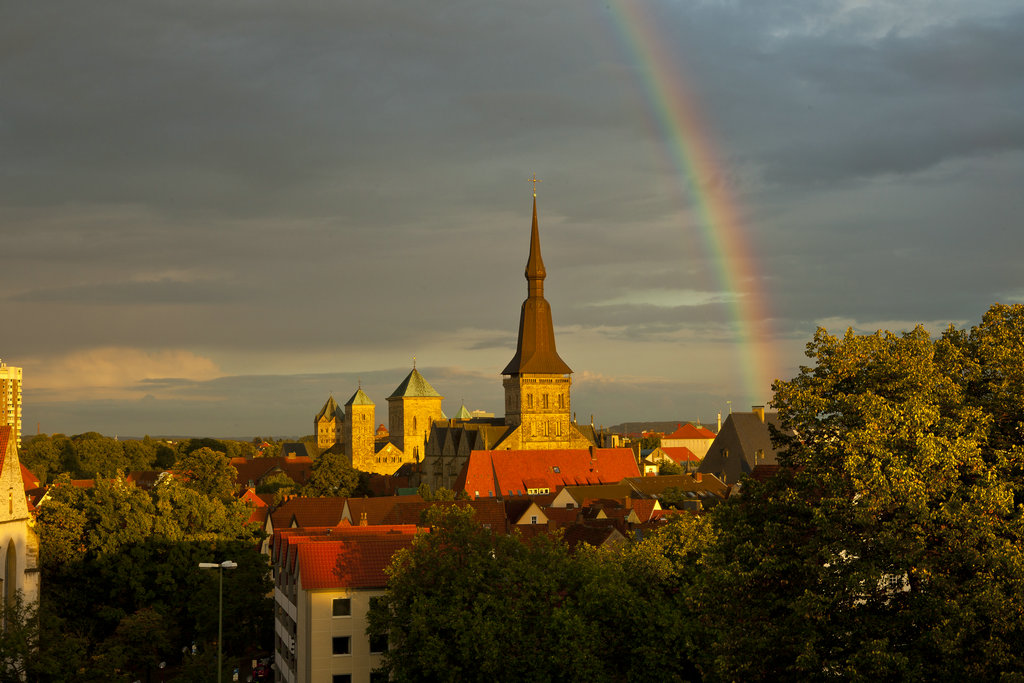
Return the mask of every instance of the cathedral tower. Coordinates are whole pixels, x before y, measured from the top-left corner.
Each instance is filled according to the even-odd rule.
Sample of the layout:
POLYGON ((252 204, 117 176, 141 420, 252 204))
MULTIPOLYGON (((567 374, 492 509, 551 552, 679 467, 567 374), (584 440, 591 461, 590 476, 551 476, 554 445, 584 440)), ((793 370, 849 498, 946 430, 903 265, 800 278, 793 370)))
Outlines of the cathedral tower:
POLYGON ((375 454, 375 405, 360 387, 345 405, 344 430, 345 453, 352 465, 358 468, 362 464, 372 462, 375 454))
POLYGON ((344 414, 331 394, 321 410, 314 418, 314 433, 317 439, 317 446, 320 451, 326 450, 343 441, 344 425, 344 414))
POLYGON ((544 297, 544 283, 546 272, 541 254, 538 225, 536 195, 534 194, 532 227, 529 256, 525 271, 528 288, 528 296, 522 305, 516 354, 502 372, 505 395, 505 424, 510 427, 517 427, 518 443, 510 446, 525 449, 541 449, 578 447, 582 436, 570 422, 571 406, 570 400, 571 368, 561 359, 556 350, 550 305, 544 297))
POLYGON ((414 366, 411 372, 387 399, 389 410, 389 435, 391 440, 402 452, 406 462, 421 462, 425 454, 425 443, 433 422, 445 418, 441 406, 443 397, 434 389, 414 366))

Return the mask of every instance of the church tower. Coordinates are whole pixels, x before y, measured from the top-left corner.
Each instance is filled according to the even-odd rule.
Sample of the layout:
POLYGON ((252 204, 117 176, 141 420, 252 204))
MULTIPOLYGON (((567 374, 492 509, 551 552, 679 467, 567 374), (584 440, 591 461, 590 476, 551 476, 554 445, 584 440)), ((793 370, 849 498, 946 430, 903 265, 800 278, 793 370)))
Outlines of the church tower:
POLYGON ((375 405, 360 387, 345 404, 344 431, 345 453, 353 467, 365 468, 366 464, 372 462, 375 454, 375 405))
POLYGON ((343 441, 344 425, 344 414, 331 394, 320 412, 314 417, 314 432, 317 438, 317 446, 320 451, 324 451, 343 441))
POLYGON ((425 443, 434 421, 446 419, 441 406, 443 398, 418 371, 414 366, 411 372, 387 399, 389 410, 389 434, 391 441, 402 451, 405 462, 421 462, 425 454, 425 443))
POLYGON ((537 213, 536 193, 534 193, 532 227, 529 256, 525 271, 528 288, 528 296, 522 305, 516 354, 502 372, 505 395, 505 422, 507 426, 517 428, 518 437, 508 447, 524 449, 544 449, 579 447, 590 444, 570 422, 571 409, 570 392, 572 370, 559 356, 556 350, 550 305, 544 297, 544 283, 546 272, 541 254, 537 213))

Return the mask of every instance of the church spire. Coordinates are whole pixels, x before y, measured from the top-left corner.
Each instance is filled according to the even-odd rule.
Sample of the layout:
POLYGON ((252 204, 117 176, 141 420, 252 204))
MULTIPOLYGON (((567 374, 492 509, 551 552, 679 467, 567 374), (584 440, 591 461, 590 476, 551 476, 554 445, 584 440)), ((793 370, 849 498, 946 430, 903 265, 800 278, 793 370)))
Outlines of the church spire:
POLYGON ((528 284, 528 295, 543 298, 544 279, 546 278, 546 272, 541 254, 538 225, 536 196, 534 193, 533 204, 533 217, 529 257, 526 265, 525 274, 528 284))
POLYGON ((522 306, 516 354, 503 371, 503 375, 515 375, 525 373, 550 374, 571 374, 572 370, 558 355, 556 350, 550 306, 544 297, 544 281, 546 273, 541 254, 537 210, 536 193, 534 192, 530 251, 525 271, 528 287, 528 296, 522 306))

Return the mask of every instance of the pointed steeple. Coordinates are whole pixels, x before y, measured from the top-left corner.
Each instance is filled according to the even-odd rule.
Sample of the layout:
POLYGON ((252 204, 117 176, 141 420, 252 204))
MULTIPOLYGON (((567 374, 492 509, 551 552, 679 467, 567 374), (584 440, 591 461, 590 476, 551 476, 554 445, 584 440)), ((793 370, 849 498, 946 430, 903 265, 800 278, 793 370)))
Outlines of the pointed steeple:
POLYGON ((550 306, 544 297, 543 285, 546 274, 541 253, 537 213, 536 195, 534 195, 530 251, 525 273, 528 285, 528 296, 522 306, 516 354, 502 372, 503 376, 527 373, 544 374, 571 374, 573 370, 557 355, 550 306))

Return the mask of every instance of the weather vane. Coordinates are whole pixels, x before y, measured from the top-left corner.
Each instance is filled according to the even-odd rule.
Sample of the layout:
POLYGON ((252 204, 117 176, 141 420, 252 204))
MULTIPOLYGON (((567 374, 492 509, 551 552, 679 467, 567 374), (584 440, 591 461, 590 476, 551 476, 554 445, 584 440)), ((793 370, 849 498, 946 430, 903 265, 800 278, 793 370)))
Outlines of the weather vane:
POLYGON ((536 178, 536 174, 534 173, 531 178, 527 181, 533 183, 533 195, 536 199, 536 187, 537 183, 542 182, 541 180, 536 178))

